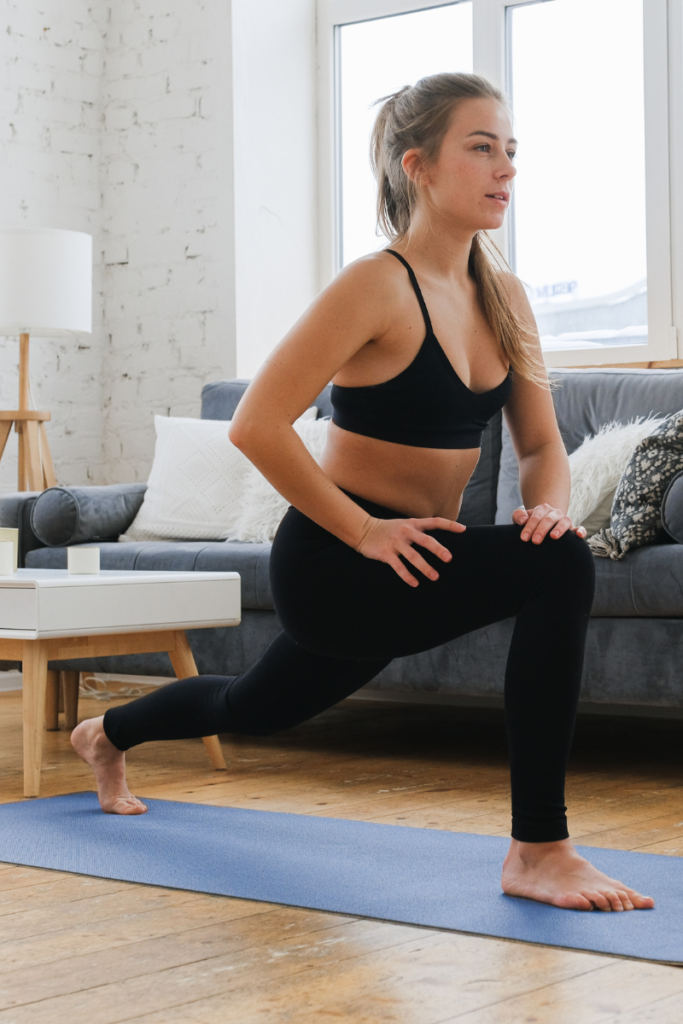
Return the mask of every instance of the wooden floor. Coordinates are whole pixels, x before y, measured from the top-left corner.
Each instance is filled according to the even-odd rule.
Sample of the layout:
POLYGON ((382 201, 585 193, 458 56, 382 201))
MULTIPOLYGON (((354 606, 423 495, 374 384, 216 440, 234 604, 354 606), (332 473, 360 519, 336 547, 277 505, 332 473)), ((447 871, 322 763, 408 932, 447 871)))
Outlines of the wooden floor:
MULTIPOLYGON (((418 928, 6 865, 0 867, 0 1024, 112 1024, 116 1022, 230 1024, 320 1024, 394 1022, 398 1024, 679 1024, 683 1019, 683 969, 418 928)), ((348 702, 311 723, 276 738, 227 742, 228 774, 209 769, 200 740, 138 748, 128 756, 133 791, 145 796, 321 815, 423 827, 506 835, 510 826, 504 725, 498 711, 348 702)), ((683 856, 683 722, 585 717, 579 723, 569 781, 572 834, 586 844, 683 856)), ((21 799, 20 694, 0 694, 0 803, 21 799)), ((46 734, 44 796, 92 788, 63 731, 46 734)), ((83 699, 81 716, 100 715, 107 705, 83 699)))

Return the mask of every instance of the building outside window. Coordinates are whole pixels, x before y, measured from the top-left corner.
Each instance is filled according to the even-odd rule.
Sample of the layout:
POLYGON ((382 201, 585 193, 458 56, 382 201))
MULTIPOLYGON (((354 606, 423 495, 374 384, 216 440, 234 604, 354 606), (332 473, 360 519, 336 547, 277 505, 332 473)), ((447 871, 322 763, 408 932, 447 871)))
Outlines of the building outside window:
POLYGON ((520 140, 512 217, 510 261, 527 288, 544 348, 591 348, 642 345, 648 334, 643 56, 643 0, 554 0, 508 8, 508 90, 513 106, 516 134, 520 140))

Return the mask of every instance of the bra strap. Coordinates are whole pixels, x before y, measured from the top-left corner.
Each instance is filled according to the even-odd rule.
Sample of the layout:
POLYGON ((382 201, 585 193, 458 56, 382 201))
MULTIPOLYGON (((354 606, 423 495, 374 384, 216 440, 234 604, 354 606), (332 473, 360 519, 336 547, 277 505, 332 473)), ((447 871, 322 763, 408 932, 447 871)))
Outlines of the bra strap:
POLYGON ((402 255, 391 249, 385 249, 384 251, 389 253, 396 257, 405 267, 419 303, 428 332, 433 334, 433 329, 427 308, 421 291, 418 284, 414 271, 402 255))

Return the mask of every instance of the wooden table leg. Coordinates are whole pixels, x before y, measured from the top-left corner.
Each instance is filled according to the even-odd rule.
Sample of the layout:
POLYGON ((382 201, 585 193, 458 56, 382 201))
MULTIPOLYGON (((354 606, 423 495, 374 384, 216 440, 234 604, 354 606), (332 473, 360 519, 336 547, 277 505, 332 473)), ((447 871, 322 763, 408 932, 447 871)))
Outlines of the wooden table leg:
POLYGON ((22 662, 23 682, 23 737, 24 759, 24 795, 30 797, 39 795, 42 757, 43 731, 45 723, 45 710, 48 664, 48 642, 39 640, 24 641, 22 662))
MULTIPOLYGON (((188 641, 184 631, 175 631, 175 649, 168 652, 174 671, 179 679, 186 678, 198 675, 196 664, 188 641)), ((228 770, 225 761, 218 735, 202 737, 210 760, 213 767, 218 770, 228 770)))
POLYGON ((48 669, 46 683, 46 703, 45 707, 46 729, 49 731, 55 731, 59 729, 58 707, 59 705, 59 672, 48 669))
POLYGON ((72 730, 77 726, 80 673, 72 671, 64 671, 60 673, 62 682, 62 689, 64 697, 65 728, 72 730))

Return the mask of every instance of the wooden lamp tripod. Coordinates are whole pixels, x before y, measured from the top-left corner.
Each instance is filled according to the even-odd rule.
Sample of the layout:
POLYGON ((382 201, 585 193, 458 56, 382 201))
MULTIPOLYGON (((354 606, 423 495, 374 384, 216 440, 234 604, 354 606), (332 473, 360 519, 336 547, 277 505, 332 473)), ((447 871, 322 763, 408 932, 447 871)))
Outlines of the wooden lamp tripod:
POLYGON ((84 233, 62 230, 15 228, 0 230, 0 335, 20 335, 19 382, 19 409, 0 412, 0 459, 3 454, 13 423, 18 434, 18 490, 42 491, 56 482, 45 426, 52 416, 49 412, 32 410, 28 367, 30 334, 53 337, 91 331, 92 301, 92 237, 84 233))
POLYGON ((56 481, 44 423, 52 418, 50 413, 30 410, 30 390, 28 369, 29 335, 22 332, 20 340, 19 383, 19 410, 0 411, 0 458, 2 457, 13 423, 18 434, 18 491, 40 491, 55 485, 56 481))

